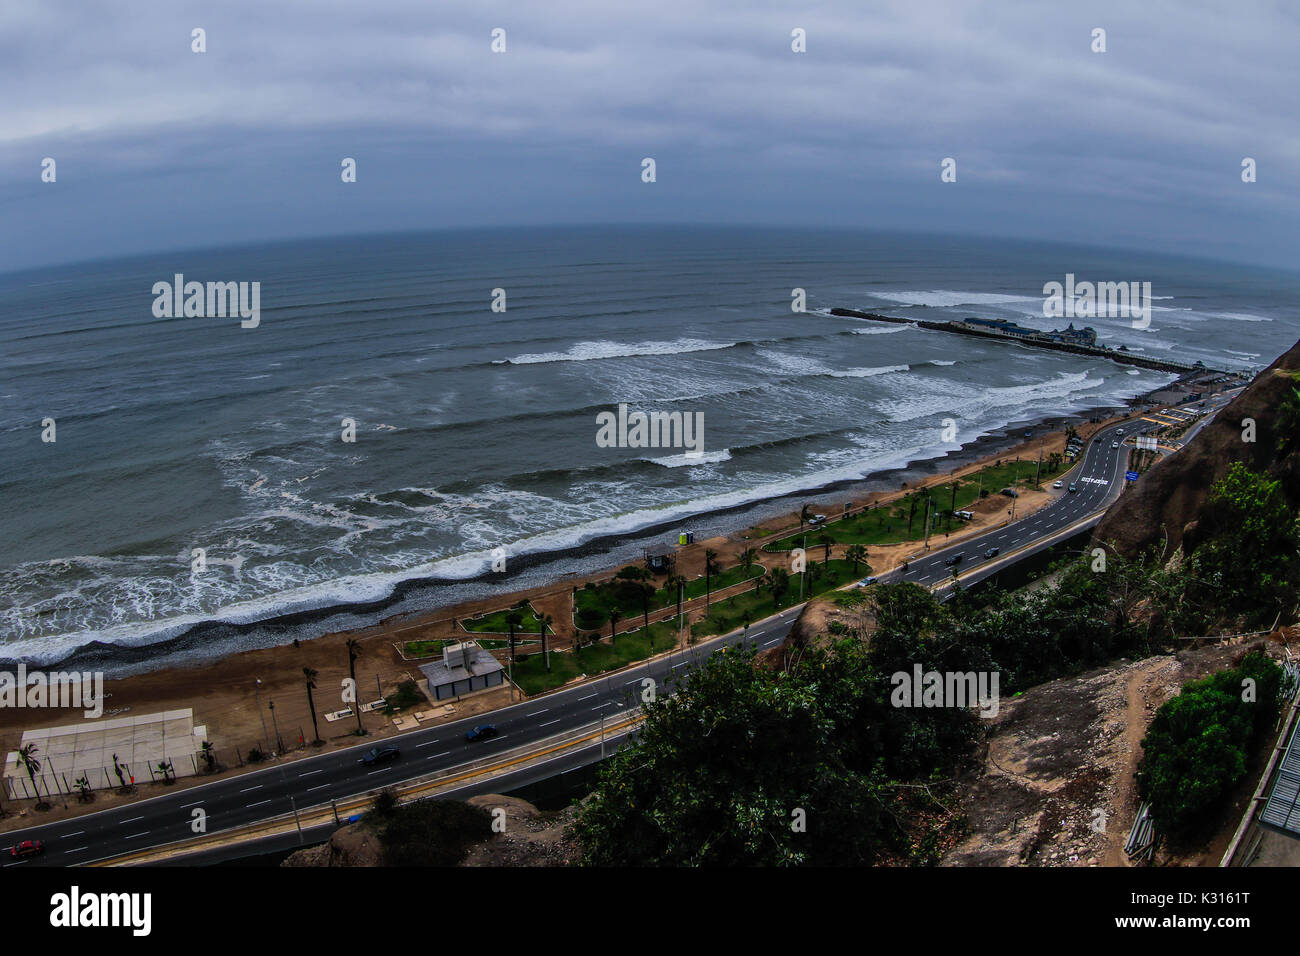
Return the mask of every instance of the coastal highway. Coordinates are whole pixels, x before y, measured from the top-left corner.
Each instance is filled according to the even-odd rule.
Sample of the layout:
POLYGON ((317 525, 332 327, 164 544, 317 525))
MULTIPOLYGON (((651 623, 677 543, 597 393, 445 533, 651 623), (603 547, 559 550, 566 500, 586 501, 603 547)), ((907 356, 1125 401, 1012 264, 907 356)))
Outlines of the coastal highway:
MULTIPOLYGON (((897 570, 881 577, 890 582, 904 580, 931 588, 951 580, 953 567, 957 569, 959 581, 972 581, 984 577, 982 566, 1005 566, 1016 558, 1009 553, 1064 530, 1105 509, 1122 492, 1131 448, 1125 440, 1157 428, 1154 423, 1136 419, 1100 430, 1085 446, 1081 459, 1071 470, 1059 476, 1064 486, 1054 492, 1056 499, 1038 511, 974 538, 934 548, 935 535, 931 534, 932 550, 908 563, 907 571, 897 570), (985 559, 984 552, 994 546, 1001 553, 985 559), (947 565, 947 560, 959 554, 963 557, 954 565, 947 565), (1078 491, 1068 491, 1072 482, 1078 491)), ((1013 498, 999 495, 1008 511, 1012 510, 1013 498)))
MULTIPOLYGON (((643 679, 654 678, 658 692, 671 692, 674 681, 720 648, 743 640, 739 632, 701 642, 681 652, 495 711, 377 741, 401 749, 400 760, 370 768, 358 761, 366 745, 316 754, 125 805, 0 835, 3 865, 11 867, 82 865, 194 838, 191 822, 196 809, 205 812, 208 835, 313 807, 456 768, 591 725, 603 716, 611 722, 637 705, 643 679), (9 862, 7 848, 27 838, 45 842, 46 854, 20 862, 9 862), (501 731, 497 738, 471 744, 463 735, 475 725, 491 722, 501 731)), ((1086 447, 1081 461, 1061 477, 1065 485, 1051 504, 1030 515, 967 540, 934 550, 881 578, 941 588, 952 576, 945 559, 963 552, 958 573, 964 581, 1015 561, 1038 542, 1096 515, 1121 493, 1130 447, 1122 442, 1157 426, 1137 419, 1102 430, 1086 447), (982 552, 996 546, 1002 553, 987 561, 982 552), (1072 481, 1079 491, 1067 491, 1072 481)), ((542 766, 523 767, 442 791, 437 795, 461 797, 512 789, 598 760, 599 743, 558 753, 542 766)), ((781 642, 802 609, 800 604, 750 627, 747 641, 763 650, 781 642)), ((209 862, 297 844, 297 835, 207 851, 190 862, 209 862)), ((303 836, 322 840, 331 828, 318 827, 303 836)))
MULTIPOLYGON (((195 838, 191 825, 196 809, 206 814, 206 835, 317 806, 478 761, 593 724, 604 717, 611 722, 639 704, 643 679, 654 679, 657 693, 671 692, 674 682, 720 648, 743 641, 764 650, 781 642, 801 610, 800 605, 750 627, 748 634, 735 633, 701 642, 683 651, 486 714, 376 740, 375 745, 399 747, 400 759, 372 768, 359 762, 366 745, 316 754, 121 806, 0 835, 0 865, 8 867, 81 865, 195 838), (8 848, 29 838, 44 842, 45 854, 12 862, 8 848), (494 723, 500 734, 494 739, 471 743, 465 739, 465 732, 482 723, 494 723)), ((562 754, 559 765, 543 773, 520 771, 507 777, 485 777, 481 784, 447 791, 462 798, 477 792, 500 792, 599 758, 599 742, 577 754, 562 754)))

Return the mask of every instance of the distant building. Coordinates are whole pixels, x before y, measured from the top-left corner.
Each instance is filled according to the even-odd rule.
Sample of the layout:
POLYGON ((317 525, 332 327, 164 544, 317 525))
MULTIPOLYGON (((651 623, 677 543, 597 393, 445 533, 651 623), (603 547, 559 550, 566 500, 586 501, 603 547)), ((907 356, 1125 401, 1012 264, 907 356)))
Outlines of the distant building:
POLYGON ((1025 338, 1041 335, 1037 330, 1020 326, 1007 320, 993 319, 971 318, 954 321, 953 325, 970 327, 978 331, 990 332, 1005 335, 1012 337, 1025 338))
POLYGON ((1065 330, 1054 330, 1048 334, 1049 340, 1061 343, 1096 347, 1097 339, 1097 333, 1092 327, 1074 328, 1072 321, 1065 330))
POLYGON ((482 649, 477 643, 471 641, 444 646, 442 660, 423 665, 419 668, 428 680, 429 695, 436 700, 442 700, 502 685, 504 681, 504 667, 488 652, 482 649))

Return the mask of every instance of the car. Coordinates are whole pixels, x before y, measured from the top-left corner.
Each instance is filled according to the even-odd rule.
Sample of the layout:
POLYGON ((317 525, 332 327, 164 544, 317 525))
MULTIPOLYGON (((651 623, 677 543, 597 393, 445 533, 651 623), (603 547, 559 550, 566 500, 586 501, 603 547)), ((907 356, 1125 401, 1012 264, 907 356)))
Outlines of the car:
POLYGON ((1069 486, 1069 492, 1073 493, 1077 492, 1078 488, 1076 483, 1071 483, 1069 486))
POLYGON ((1059 480, 1054 482, 1052 487, 1055 489, 1059 489, 1063 487, 1063 481, 1059 480))
POLYGON ((963 560, 964 554, 962 553, 957 553, 944 561, 945 566, 953 566, 959 563, 963 560))
POLYGON ((489 724, 485 724, 476 726, 465 734, 466 740, 472 742, 491 739, 498 736, 499 732, 495 725, 489 724))
POLYGON ((41 840, 27 840, 19 843, 12 847, 10 851, 11 857, 18 859, 24 859, 40 855, 44 852, 44 846, 41 840))
POLYGON ((362 757, 360 762, 366 765, 374 765, 384 763, 398 759, 400 755, 399 749, 395 747, 390 747, 378 748, 369 749, 362 757))
POLYGON ((1014 498, 1019 498, 1019 493, 1014 488, 1006 487, 1001 489, 999 493, 1006 496, 1014 498))
POLYGON ((867 587, 878 583, 878 577, 874 576, 870 576, 863 579, 859 582, 859 587, 867 587))
POLYGON ((1117 449, 1120 447, 1119 442, 1115 441, 1117 442, 1112 442, 1112 449, 1117 449))
POLYGON ((1125 435, 1125 431, 1123 428, 1119 428, 1116 433, 1121 436, 1125 435))
POLYGON ((1000 553, 1000 548, 996 547, 990 547, 984 551, 983 555, 985 559, 988 559, 994 557, 1000 553))
POLYGON ((814 514, 809 520, 809 524, 819 524, 823 523, 827 520, 827 516, 823 514, 814 514))
POLYGON ((968 521, 973 520, 974 516, 972 512, 964 510, 960 510, 953 512, 954 516, 962 520, 968 521))

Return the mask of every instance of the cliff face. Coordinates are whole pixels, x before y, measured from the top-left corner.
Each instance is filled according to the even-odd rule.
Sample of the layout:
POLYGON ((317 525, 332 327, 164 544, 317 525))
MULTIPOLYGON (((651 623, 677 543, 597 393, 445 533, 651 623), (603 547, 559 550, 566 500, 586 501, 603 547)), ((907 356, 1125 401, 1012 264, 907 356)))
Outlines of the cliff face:
POLYGON ((1166 557, 1180 546, 1193 551, 1197 543, 1196 520, 1207 500, 1211 486, 1226 474, 1232 463, 1240 461, 1253 470, 1281 479, 1284 492, 1293 508, 1300 507, 1300 463, 1294 453, 1282 458, 1277 451, 1281 430, 1279 411, 1285 396, 1300 383, 1300 342, 1261 373, 1183 449, 1159 461, 1112 506, 1094 531, 1094 541, 1112 544, 1120 553, 1132 557, 1167 538, 1166 557), (1255 442, 1244 442, 1242 421, 1248 418, 1255 420, 1255 442))

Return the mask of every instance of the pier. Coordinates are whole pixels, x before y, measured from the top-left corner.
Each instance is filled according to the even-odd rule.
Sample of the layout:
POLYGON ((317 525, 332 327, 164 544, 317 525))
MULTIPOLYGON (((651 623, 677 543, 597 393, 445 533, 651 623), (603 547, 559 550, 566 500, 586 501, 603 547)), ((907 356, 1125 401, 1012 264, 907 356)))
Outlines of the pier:
POLYGON ((1191 364, 1138 356, 1123 350, 1065 342, 1052 341, 1048 339, 1009 334, 974 327, 963 320, 953 320, 942 322, 917 319, 906 319, 851 309, 837 307, 830 310, 832 315, 857 318, 895 324, 912 325, 936 331, 1012 342, 1043 349, 1100 357, 1122 364, 1181 375, 1196 372, 1218 372, 1226 374, 1223 370, 1210 368, 1199 362, 1191 364))

